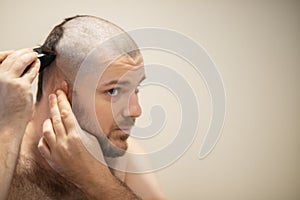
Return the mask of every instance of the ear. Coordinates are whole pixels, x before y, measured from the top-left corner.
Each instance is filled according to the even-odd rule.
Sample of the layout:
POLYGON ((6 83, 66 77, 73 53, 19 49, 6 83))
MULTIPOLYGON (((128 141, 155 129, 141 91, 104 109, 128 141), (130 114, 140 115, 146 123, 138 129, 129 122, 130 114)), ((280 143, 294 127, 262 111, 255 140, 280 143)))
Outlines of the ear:
POLYGON ((69 92, 69 90, 70 92, 69 87, 66 81, 64 80, 63 80, 60 85, 61 85, 60 88, 66 95, 70 103, 71 103, 71 99, 72 100, 70 95, 69 92))

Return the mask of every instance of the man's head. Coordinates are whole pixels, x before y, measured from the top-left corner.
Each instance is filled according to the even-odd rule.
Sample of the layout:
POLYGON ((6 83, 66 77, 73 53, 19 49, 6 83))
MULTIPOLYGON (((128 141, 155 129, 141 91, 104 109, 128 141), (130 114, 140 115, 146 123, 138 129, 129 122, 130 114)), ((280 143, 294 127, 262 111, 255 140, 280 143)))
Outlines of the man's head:
POLYGON ((40 74, 38 87, 37 102, 46 99, 49 94, 60 87, 62 81, 66 81, 69 87, 68 94, 69 100, 72 101, 73 110, 81 127, 96 136, 101 146, 105 156, 114 157, 123 155, 127 147, 126 141, 129 135, 130 129, 134 124, 135 119, 141 115, 141 109, 138 102, 137 91, 138 84, 145 78, 142 58, 134 41, 119 27, 105 20, 90 16, 76 16, 65 20, 64 22, 54 28, 46 40, 42 47, 48 51, 54 51, 57 55, 55 61, 40 74))

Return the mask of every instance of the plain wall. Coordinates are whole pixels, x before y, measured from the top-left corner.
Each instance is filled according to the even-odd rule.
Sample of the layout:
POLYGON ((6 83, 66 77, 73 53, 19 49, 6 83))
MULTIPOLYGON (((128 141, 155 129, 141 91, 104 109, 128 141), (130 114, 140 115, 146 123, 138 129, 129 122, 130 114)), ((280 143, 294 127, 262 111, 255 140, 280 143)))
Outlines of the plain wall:
MULTIPOLYGON (((227 99, 226 108, 226 118, 222 135, 216 146, 210 155, 202 160, 198 159, 199 150, 209 123, 211 108, 209 97, 203 82, 192 78, 190 80, 198 92, 201 99, 202 112, 198 134, 192 145, 181 158, 171 165, 162 169, 158 173, 164 191, 169 199, 182 199, 229 200, 234 199, 269 200, 282 199, 295 200, 300 199, 300 105, 300 78, 300 1, 194 1, 190 0, 180 1, 149 1, 137 0, 109 1, 93 0, 77 1, 65 0, 38 1, 32 0, 23 1, 9 0, 1 0, 0 7, 0 50, 15 49, 30 47, 41 44, 53 26, 61 22, 63 18, 79 14, 90 14, 105 18, 128 30, 145 27, 161 27, 178 31, 188 36, 203 46, 216 64, 224 81, 227 99)), ((170 135, 147 143, 147 148, 156 147, 157 143, 162 144, 167 143, 173 132, 165 131, 170 135)), ((169 115, 170 131, 176 124, 176 117, 169 115)), ((155 61, 160 62, 169 62, 167 56, 162 55, 155 61)), ((151 99, 142 97, 144 107, 151 103, 151 99)), ((150 114, 145 110, 144 115, 150 114)))

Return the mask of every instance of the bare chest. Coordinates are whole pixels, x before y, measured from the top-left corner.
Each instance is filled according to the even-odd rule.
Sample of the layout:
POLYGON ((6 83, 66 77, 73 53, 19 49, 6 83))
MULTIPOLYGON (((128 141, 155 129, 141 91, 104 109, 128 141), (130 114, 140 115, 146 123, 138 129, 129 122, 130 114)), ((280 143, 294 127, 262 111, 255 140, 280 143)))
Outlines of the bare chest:
POLYGON ((37 184, 25 179, 21 180, 19 179, 15 179, 11 185, 10 191, 9 193, 8 200, 20 200, 18 199, 27 200, 56 200, 60 199, 69 200, 86 199, 82 192, 75 188, 69 188, 69 190, 67 190, 60 188, 47 187, 43 186, 41 188, 41 183, 37 184))
POLYGON ((26 164, 21 161, 18 162, 17 168, 12 181, 8 197, 8 200, 20 200, 18 199, 27 200, 56 200, 60 199, 69 200, 77 200, 86 199, 85 195, 74 185, 68 182, 58 175, 47 171, 40 168, 36 166, 30 169, 26 168, 26 164))

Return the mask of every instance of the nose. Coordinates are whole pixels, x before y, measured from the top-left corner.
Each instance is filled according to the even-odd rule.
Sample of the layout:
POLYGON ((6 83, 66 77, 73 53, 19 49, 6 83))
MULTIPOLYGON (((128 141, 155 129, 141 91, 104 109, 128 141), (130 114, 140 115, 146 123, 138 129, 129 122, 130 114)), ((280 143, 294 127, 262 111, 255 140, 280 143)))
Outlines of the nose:
POLYGON ((129 101, 127 102, 127 106, 125 108, 123 112, 124 117, 129 117, 136 118, 140 116, 142 112, 139 102, 137 93, 135 92, 133 92, 129 97, 129 101))

